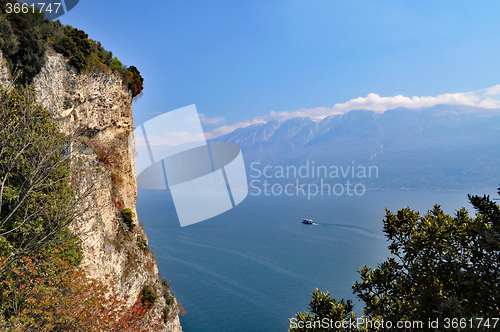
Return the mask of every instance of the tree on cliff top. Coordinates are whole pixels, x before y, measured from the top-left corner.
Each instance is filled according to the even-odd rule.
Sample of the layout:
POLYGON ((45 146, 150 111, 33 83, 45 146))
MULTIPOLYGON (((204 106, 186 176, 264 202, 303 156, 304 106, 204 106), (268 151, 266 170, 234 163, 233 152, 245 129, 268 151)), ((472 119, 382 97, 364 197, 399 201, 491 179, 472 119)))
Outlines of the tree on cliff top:
POLYGON ((8 63, 11 73, 18 71, 21 73, 18 78, 18 82, 25 84, 30 84, 35 76, 39 73, 45 64, 45 53, 48 48, 64 55, 68 60, 70 65, 74 66, 81 73, 89 71, 100 70, 104 71, 115 70, 121 75, 124 85, 131 93, 133 98, 139 95, 143 88, 143 79, 136 67, 132 66, 128 67, 123 66, 118 60, 113 63, 113 56, 112 52, 105 50, 101 43, 93 40, 83 31, 68 25, 64 25, 59 21, 50 21, 44 18, 43 13, 36 11, 6 13, 6 3, 17 3, 17 0, 0 0, 0 49, 8 63))
POLYGON ((17 69, 22 73, 17 80, 22 83, 29 83, 45 64, 45 58, 46 44, 42 26, 49 24, 47 20, 43 18, 43 14, 30 12, 26 13, 5 13, 6 8, 6 3, 13 3, 16 1, 0 0, 2 14, 0 14, 0 38, 4 43, 0 42, 0 46, 9 64, 10 69, 12 73, 17 69))
MULTIPOLYGON (((470 217, 465 208, 458 210, 454 217, 444 214, 438 205, 423 216, 409 208, 400 209, 396 215, 387 210, 384 221, 384 231, 390 243, 389 248, 393 256, 373 270, 365 266, 360 272, 362 281, 354 283, 353 291, 365 304, 364 311, 368 319, 382 321, 423 321, 423 327, 405 329, 408 331, 435 331, 428 324, 429 320, 439 319, 441 331, 461 331, 468 330, 491 331, 500 313, 500 207, 486 195, 482 197, 469 195, 469 200, 477 212, 475 217, 470 217), (482 324, 476 317, 484 319, 482 324), (462 324, 468 324, 466 328, 462 324)), ((315 296, 311 306, 314 315, 317 301, 315 296)), ((393 331, 395 327, 377 329, 377 331, 393 331)), ((306 331, 305 329, 292 328, 291 331, 306 331)), ((500 322, 496 322, 496 329, 500 328, 500 322)), ((304 317, 300 312, 295 318, 304 317)), ((307 331, 321 331, 314 329, 309 329, 307 331)), ((332 332, 336 329, 324 329, 332 332)))

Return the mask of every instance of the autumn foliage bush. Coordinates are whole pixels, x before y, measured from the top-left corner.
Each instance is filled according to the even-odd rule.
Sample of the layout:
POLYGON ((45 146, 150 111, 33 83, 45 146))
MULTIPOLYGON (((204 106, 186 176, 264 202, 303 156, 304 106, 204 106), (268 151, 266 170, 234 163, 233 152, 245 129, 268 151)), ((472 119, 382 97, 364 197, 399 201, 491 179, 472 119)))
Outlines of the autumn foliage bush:
POLYGON ((98 280, 87 277, 83 270, 74 267, 54 255, 47 264, 45 260, 24 257, 22 263, 12 271, 11 278, 4 280, 2 284, 4 300, 9 298, 10 310, 6 312, 8 318, 1 327, 16 331, 151 331, 162 331, 162 319, 155 309, 146 304, 139 298, 131 307, 127 303, 127 297, 120 297, 115 290, 113 281, 108 275, 106 280, 98 280))
POLYGON ((136 97, 136 96, 140 95, 143 90, 143 82, 144 80, 139 71, 135 66, 130 66, 128 69, 128 73, 130 80, 128 86, 129 89, 132 93, 132 97, 136 97))

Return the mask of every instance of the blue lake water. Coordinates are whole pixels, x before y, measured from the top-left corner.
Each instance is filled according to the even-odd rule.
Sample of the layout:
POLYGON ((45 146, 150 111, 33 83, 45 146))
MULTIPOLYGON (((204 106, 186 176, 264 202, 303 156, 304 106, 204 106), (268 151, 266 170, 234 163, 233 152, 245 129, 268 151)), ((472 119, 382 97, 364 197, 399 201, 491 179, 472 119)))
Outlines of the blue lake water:
MULTIPOLYGON (((286 331, 288 327, 287 319, 299 311, 306 310, 312 292, 317 287, 324 291, 330 291, 333 297, 354 299, 357 313, 362 312, 362 305, 356 301, 351 289, 353 282, 359 280, 357 270, 364 266, 374 267, 388 257, 387 242, 381 230, 386 207, 394 212, 403 207, 408 206, 424 213, 435 204, 440 204, 445 212, 453 214, 456 209, 465 206, 473 213, 467 199, 467 192, 457 191, 368 191, 362 196, 317 196, 310 199, 302 196, 249 196, 237 207, 214 218, 186 227, 180 227, 169 192, 148 192, 142 191, 138 193, 137 208, 139 219, 144 225, 151 248, 155 251, 160 272, 172 285, 173 292, 186 310, 186 315, 180 318, 184 332, 205 331, 286 331), (317 225, 305 225, 301 223, 303 218, 312 218, 317 225)), ((495 192, 471 191, 472 194, 497 196, 495 192)))

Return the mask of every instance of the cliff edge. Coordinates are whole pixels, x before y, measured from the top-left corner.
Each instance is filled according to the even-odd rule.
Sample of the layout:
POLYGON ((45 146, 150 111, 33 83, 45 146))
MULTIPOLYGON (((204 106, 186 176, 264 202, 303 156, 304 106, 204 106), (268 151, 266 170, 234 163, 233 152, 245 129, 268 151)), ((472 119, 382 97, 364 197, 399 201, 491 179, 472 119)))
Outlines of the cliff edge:
MULTIPOLYGON (((46 54, 46 63, 40 72, 33 81, 38 103, 49 110, 63 132, 75 136, 69 151, 73 159, 99 175, 99 182, 94 184, 97 190, 88 203, 93 206, 81 220, 75 220, 72 229, 81 238, 84 257, 81 265, 90 277, 104 280, 106 275, 112 276, 116 291, 123 296, 128 296, 130 305, 136 301, 144 287, 151 289, 158 297, 154 303, 153 308, 158 315, 166 314, 165 331, 182 331, 178 315, 179 311, 177 303, 165 282, 160 281, 156 260, 147 246, 147 237, 139 223, 136 212, 137 187, 135 169, 135 142, 133 134, 132 93, 123 85, 122 76, 108 68, 82 73, 70 65, 63 55, 50 50, 46 54), (133 220, 128 225, 124 218, 124 211, 128 211, 133 220)), ((0 51, 0 80, 3 85, 10 80, 9 69, 0 51)))

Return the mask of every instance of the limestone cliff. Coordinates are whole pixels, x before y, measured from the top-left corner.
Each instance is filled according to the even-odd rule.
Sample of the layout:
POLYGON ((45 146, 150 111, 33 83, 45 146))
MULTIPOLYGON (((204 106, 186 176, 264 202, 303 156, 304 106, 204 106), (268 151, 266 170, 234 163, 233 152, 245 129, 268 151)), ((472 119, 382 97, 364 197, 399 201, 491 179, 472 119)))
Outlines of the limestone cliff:
MULTIPOLYGON (((82 265, 90 277, 102 279, 107 273, 113 277, 118 292, 123 295, 128 295, 131 303, 137 298, 144 285, 150 285, 158 296, 154 309, 160 315, 165 307, 169 313, 165 331, 181 331, 177 303, 174 297, 166 307, 163 295, 163 287, 159 279, 158 269, 154 256, 146 247, 147 238, 135 215, 132 229, 127 229, 120 217, 123 210, 128 208, 135 213, 137 190, 135 171, 135 144, 133 134, 132 101, 131 94, 123 85, 121 75, 106 69, 81 74, 67 62, 63 56, 50 50, 46 54, 46 63, 33 82, 38 102, 49 110, 64 132, 75 135, 71 148, 72 157, 90 169, 96 170, 99 175, 96 192, 91 198, 94 208, 87 213, 84 221, 76 221, 72 228, 81 237, 84 255, 82 265)), ((8 70, 0 53, 0 80, 4 85, 8 78, 8 70)))

